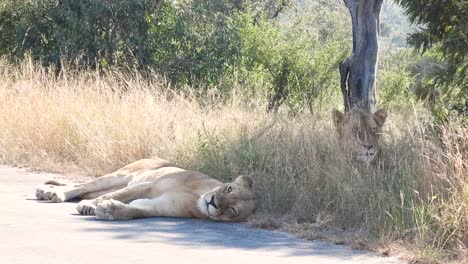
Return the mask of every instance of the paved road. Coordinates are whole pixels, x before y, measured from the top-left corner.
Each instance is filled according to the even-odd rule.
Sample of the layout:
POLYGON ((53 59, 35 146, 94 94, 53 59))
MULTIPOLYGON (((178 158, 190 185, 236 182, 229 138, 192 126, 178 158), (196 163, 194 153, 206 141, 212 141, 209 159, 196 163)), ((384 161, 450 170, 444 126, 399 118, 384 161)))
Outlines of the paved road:
POLYGON ((246 264, 251 263, 260 264, 287 263, 328 264, 394 264, 401 263, 397 259, 380 257, 361 251, 355 251, 343 246, 338 246, 322 242, 301 240, 282 233, 253 229, 241 224, 223 223, 200 220, 186 219, 158 218, 111 222, 99 221, 91 217, 77 215, 75 209, 76 204, 72 203, 55 204, 36 201, 34 195, 36 186, 47 180, 51 179, 52 175, 30 173, 25 170, 0 166, 0 264, 19 263, 49 264, 58 263, 64 264, 81 263, 168 263, 172 264, 187 263, 228 263, 246 264))

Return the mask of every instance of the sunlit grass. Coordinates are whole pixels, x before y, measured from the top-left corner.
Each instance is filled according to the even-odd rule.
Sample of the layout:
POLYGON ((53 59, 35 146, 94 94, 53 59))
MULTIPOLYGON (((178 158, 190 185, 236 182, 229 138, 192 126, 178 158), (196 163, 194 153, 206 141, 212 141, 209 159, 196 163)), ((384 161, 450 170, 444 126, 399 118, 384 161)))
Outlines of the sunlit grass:
POLYGON ((291 116, 286 109, 276 114, 266 113, 267 100, 243 97, 235 90, 227 96, 221 96, 215 91, 199 96, 173 91, 161 76, 144 78, 136 73, 126 74, 117 71, 104 74, 92 71, 78 72, 65 70, 58 78, 51 71, 28 62, 15 66, 0 60, 0 99, 2 107, 0 114, 0 161, 9 164, 24 165, 47 170, 66 171, 71 166, 89 174, 102 175, 138 159, 157 156, 170 160, 187 169, 198 170, 225 181, 241 174, 251 174, 260 195, 260 212, 293 222, 320 223, 345 229, 355 228, 391 241, 403 241, 407 248, 413 248, 423 258, 443 260, 461 258, 467 254, 468 227, 467 206, 468 199, 467 170, 468 133, 466 127, 455 121, 443 126, 435 127, 422 109, 414 108, 388 109, 390 114, 383 140, 384 154, 379 163, 367 168, 355 162, 347 153, 343 153, 337 142, 327 109, 313 115, 305 113, 291 116))

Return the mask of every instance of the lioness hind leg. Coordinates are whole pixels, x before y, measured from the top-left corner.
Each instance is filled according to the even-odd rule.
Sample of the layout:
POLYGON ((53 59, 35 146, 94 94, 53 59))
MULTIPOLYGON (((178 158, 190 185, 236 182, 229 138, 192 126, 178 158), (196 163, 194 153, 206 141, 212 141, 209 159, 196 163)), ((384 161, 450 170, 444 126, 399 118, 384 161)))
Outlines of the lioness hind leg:
POLYGON ((101 196, 117 191, 126 187, 127 186, 120 186, 118 187, 109 189, 101 191, 93 192, 88 193, 80 196, 81 199, 85 200, 95 199, 101 196))
POLYGON ((79 213, 83 215, 94 215, 97 206, 100 202, 108 200, 114 200, 122 203, 126 203, 136 199, 146 198, 151 191, 152 187, 152 183, 142 183, 130 186, 129 186, 103 195, 91 200, 82 200, 76 208, 79 213))
POLYGON ((127 175, 112 174, 105 176, 103 176, 97 179, 81 185, 77 187, 71 186, 59 186, 61 187, 46 185, 46 186, 37 188, 36 193, 37 199, 42 200, 49 200, 53 202, 63 202, 67 201, 94 193, 106 193, 107 190, 111 191, 118 188, 122 188, 126 186, 130 181, 132 177, 127 175))
POLYGON ((39 187, 36 190, 36 198, 39 200, 49 200, 52 202, 63 202, 67 199, 66 198, 64 193, 69 190, 75 188, 71 186, 61 186, 59 187, 51 185, 44 185, 39 187))
POLYGON ((111 199, 126 203, 137 199, 146 198, 152 194, 153 183, 149 182, 144 182, 138 184, 132 185, 104 195, 97 198, 97 200, 107 200, 111 199))
POLYGON ((45 193, 47 190, 48 189, 52 187, 45 185, 43 186, 37 187, 36 190, 36 196, 37 200, 48 200, 47 195, 46 197, 45 193))

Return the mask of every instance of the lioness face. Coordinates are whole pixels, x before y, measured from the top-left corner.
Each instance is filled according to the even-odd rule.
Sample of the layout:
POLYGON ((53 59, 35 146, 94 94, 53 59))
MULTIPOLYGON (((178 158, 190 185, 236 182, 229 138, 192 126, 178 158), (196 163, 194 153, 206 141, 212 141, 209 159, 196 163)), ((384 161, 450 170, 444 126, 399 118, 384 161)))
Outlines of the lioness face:
POLYGON ((240 176, 233 182, 224 184, 202 195, 199 200, 198 205, 199 209, 212 220, 223 221, 244 221, 256 210, 256 198, 253 189, 253 182, 251 178, 247 176, 240 176))
POLYGON ((369 164, 375 160, 380 151, 379 144, 379 140, 382 133, 382 127, 385 122, 387 115, 386 111, 382 109, 377 111, 373 114, 365 110, 355 108, 344 114, 334 108, 333 113, 333 119, 339 135, 340 140, 349 145, 354 156, 358 160, 367 164, 369 164))

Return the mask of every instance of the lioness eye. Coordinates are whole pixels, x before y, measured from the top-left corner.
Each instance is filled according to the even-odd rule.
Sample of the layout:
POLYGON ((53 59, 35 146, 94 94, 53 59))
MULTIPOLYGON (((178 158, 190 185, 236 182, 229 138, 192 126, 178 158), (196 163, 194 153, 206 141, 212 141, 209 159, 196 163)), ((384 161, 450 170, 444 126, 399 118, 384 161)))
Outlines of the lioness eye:
POLYGON ((354 136, 359 140, 360 140, 359 130, 355 128, 354 127, 353 132, 354 136))
POLYGON ((228 193, 232 192, 232 188, 233 187, 229 186, 226 191, 228 192, 226 193, 228 193))

